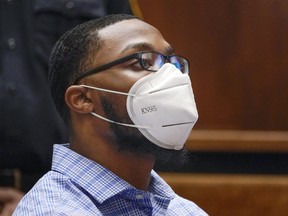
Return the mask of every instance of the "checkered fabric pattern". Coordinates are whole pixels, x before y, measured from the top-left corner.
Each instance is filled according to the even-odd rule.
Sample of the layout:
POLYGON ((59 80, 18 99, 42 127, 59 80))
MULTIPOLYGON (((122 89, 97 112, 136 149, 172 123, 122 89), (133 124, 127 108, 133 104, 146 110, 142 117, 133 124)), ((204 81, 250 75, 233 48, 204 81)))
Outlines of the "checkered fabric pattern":
POLYGON ((194 203, 179 196, 167 185, 162 178, 153 171, 151 173, 151 181, 147 192, 136 189, 128 183, 97 163, 84 157, 69 149, 69 145, 55 145, 53 155, 52 170, 42 177, 30 191, 23 198, 14 212, 13 216, 46 216, 50 215, 57 216, 92 216, 96 215, 119 216, 123 215, 140 216, 156 215, 183 216, 187 215, 206 216, 207 214, 194 203))

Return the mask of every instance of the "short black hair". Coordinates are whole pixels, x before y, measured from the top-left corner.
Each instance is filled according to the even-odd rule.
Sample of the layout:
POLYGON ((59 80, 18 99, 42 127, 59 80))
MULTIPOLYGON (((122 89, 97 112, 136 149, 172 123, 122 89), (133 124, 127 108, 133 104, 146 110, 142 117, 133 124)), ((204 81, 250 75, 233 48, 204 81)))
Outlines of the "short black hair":
POLYGON ((98 36, 98 31, 108 26, 124 20, 135 19, 139 19, 133 15, 123 14, 112 14, 110 15, 104 16, 84 23, 77 26, 65 33, 58 41, 53 48, 52 51, 49 63, 49 70, 48 77, 50 84, 52 98, 59 113, 68 127, 70 124, 70 119, 69 110, 64 99, 65 91, 81 73, 90 69, 89 66, 90 58, 96 56, 94 55, 102 45, 101 40, 98 36))

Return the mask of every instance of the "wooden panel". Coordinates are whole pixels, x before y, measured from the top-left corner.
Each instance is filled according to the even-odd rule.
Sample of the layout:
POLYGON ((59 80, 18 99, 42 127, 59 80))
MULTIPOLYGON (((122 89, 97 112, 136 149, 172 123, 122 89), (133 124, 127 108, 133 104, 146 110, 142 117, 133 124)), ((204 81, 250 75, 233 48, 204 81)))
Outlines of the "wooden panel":
POLYGON ((196 152, 202 151, 211 152, 215 151, 220 152, 277 152, 281 153, 288 152, 288 132, 276 131, 250 131, 218 130, 193 130, 188 139, 186 143, 187 150, 196 152))
POLYGON ((288 1, 282 0, 222 0, 208 1, 186 0, 138 0, 145 20, 157 27, 174 47, 176 52, 188 57, 191 64, 191 75, 200 117, 195 128, 202 129, 269 130, 288 130, 288 90, 287 86, 288 76, 288 24, 288 1))
POLYGON ((161 173, 160 174, 174 190, 175 192, 184 197, 195 202, 211 216, 253 216, 257 215, 266 216, 286 216, 288 211, 288 176, 258 175, 206 175, 161 173))

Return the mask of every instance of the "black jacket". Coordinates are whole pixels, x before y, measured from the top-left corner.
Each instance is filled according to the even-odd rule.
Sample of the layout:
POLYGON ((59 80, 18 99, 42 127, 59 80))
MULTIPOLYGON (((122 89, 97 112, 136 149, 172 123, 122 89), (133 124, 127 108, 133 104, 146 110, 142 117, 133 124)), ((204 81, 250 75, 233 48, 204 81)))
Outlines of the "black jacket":
POLYGON ((124 0, 4 0, 0 4, 0 98, 0 170, 17 168, 26 173, 45 172, 50 169, 52 150, 53 143, 62 143, 68 141, 64 125, 55 108, 51 97, 47 79, 48 61, 52 47, 63 33, 74 26, 90 19, 113 13, 132 13, 128 1, 124 0))

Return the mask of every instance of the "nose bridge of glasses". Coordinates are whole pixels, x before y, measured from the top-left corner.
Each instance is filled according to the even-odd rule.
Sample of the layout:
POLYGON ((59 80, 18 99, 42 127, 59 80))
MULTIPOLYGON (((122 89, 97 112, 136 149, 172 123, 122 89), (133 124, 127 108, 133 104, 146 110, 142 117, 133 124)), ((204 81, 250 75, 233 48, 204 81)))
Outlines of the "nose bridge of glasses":
POLYGON ((170 56, 168 54, 168 56, 161 54, 163 58, 165 63, 169 62, 170 64, 170 56))
POLYGON ((173 61, 173 57, 176 57, 173 55, 167 55, 169 56, 164 56, 164 63, 170 63, 174 65, 179 69, 177 66, 178 62, 176 60, 175 62, 175 58, 173 61))

